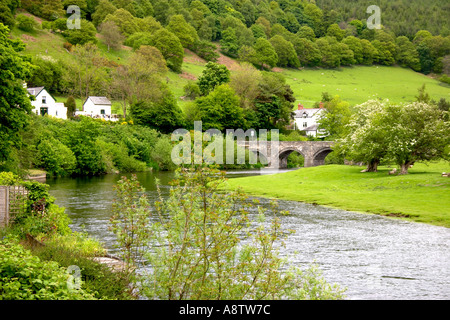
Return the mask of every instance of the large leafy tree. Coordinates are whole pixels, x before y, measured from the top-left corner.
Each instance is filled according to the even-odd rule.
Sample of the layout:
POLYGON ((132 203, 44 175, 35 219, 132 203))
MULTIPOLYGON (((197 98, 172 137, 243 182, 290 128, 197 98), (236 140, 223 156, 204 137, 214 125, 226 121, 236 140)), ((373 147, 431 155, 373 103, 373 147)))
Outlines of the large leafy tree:
POLYGON ((167 30, 173 33, 179 38, 181 43, 184 48, 193 48, 194 44, 199 40, 196 29, 191 25, 187 23, 182 14, 178 15, 175 15, 171 17, 168 25, 167 30))
POLYGON ((269 40, 276 52, 278 57, 278 66, 285 67, 289 66, 290 67, 299 67, 300 65, 296 52, 292 43, 288 41, 280 35, 276 35, 269 40))
POLYGON ((195 104, 202 121, 202 127, 204 130, 211 129, 217 129, 221 131, 228 129, 235 129, 244 128, 245 120, 244 122, 243 111, 240 105, 239 97, 235 94, 234 90, 229 87, 228 84, 224 84, 217 87, 205 97, 201 97, 195 100, 195 104))
POLYGON ((152 45, 159 49, 166 61, 168 67, 172 70, 176 72, 181 72, 181 67, 183 62, 184 52, 182 45, 178 37, 169 31, 165 29, 161 29, 156 31, 151 38, 151 45, 152 45))
POLYGON ((24 85, 24 80, 28 78, 31 74, 32 66, 28 59, 27 59, 19 53, 25 48, 22 42, 9 39, 9 29, 0 22, 0 168, 5 160, 7 160, 12 147, 19 145, 21 140, 18 132, 28 124, 28 113, 32 110, 30 99, 24 85))
POLYGON ((202 94, 206 95, 210 92, 216 87, 222 84, 229 82, 230 78, 230 72, 225 65, 220 64, 212 62, 207 62, 206 66, 198 80, 198 85, 202 94))
POLYGON ((444 120, 444 112, 434 105, 423 103, 415 102, 407 105, 388 105, 386 116, 389 117, 385 121, 391 124, 388 132, 389 136, 388 152, 391 158, 398 164, 401 169, 401 174, 407 174, 409 166, 417 161, 425 161, 436 160, 444 157, 445 153, 445 149, 450 143, 450 123, 444 120))
POLYGON ((258 38, 253 48, 254 48, 255 52, 255 61, 260 65, 262 70, 265 66, 273 67, 277 64, 278 60, 278 56, 277 53, 270 42, 267 40, 263 38, 258 38))
POLYGON ((144 125, 164 133, 170 133, 184 125, 184 119, 182 111, 177 104, 176 99, 167 87, 163 83, 153 84, 158 87, 161 94, 158 99, 145 100, 141 100, 131 106, 130 110, 132 118, 136 124, 144 125))

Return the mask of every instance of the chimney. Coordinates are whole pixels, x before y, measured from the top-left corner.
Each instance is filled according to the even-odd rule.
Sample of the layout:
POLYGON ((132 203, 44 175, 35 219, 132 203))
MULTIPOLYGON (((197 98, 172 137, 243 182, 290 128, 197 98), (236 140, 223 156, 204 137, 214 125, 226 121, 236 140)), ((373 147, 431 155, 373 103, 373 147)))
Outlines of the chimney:
POLYGON ((323 102, 320 102, 319 104, 319 108, 323 108, 323 102))
POLYGON ((304 108, 302 104, 298 104, 298 110, 303 110, 303 108, 304 108))

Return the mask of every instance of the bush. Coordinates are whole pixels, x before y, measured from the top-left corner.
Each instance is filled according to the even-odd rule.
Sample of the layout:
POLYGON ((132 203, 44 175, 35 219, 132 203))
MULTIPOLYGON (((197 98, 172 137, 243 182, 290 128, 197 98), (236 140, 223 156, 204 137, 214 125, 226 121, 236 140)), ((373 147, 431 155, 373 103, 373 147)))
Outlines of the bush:
MULTIPOLYGON (((46 247, 33 248, 33 253, 43 261, 54 261, 62 267, 68 267, 74 265, 80 268, 80 273, 84 291, 92 292, 94 299, 112 299, 125 300, 134 299, 126 277, 121 273, 115 273, 107 266, 95 261, 90 258, 85 256, 76 250, 74 251, 58 244, 50 243, 46 242, 46 247)), ((65 242, 66 237, 62 237, 61 241, 65 242)))
POLYGON ((93 294, 83 288, 77 289, 71 289, 68 285, 68 274, 66 269, 59 266, 58 263, 51 261, 42 261, 37 257, 32 255, 30 251, 15 243, 11 240, 0 240, 0 298, 3 300, 64 300, 68 299, 73 300, 91 300, 95 299, 93 294))
POLYGON ((20 181, 19 177, 11 172, 0 172, 0 185, 5 186, 9 186, 18 184, 20 181))
POLYGON ((284 260, 279 257, 277 247, 283 244, 283 239, 290 232, 281 228, 279 215, 288 213, 278 210, 276 203, 272 203, 269 216, 262 207, 256 207, 258 202, 251 202, 241 191, 227 192, 220 192, 224 182, 224 173, 206 168, 198 168, 191 170, 178 170, 179 177, 173 184, 170 195, 167 199, 161 199, 151 206, 135 176, 131 179, 122 179, 116 188, 117 198, 113 205, 112 227, 126 259, 131 259, 137 264, 143 263, 140 257, 145 256, 152 271, 138 278, 137 283, 141 293, 150 299, 190 299, 194 300, 213 299, 237 300, 253 299, 341 299, 343 292, 339 287, 328 285, 314 266, 303 272, 297 268, 287 269, 284 260), (250 211, 254 213, 255 219, 251 219, 250 211), (151 218, 154 222, 148 223, 151 218))
POLYGON ((37 164, 47 171, 50 175, 59 176, 66 176, 71 174, 75 170, 77 162, 75 156, 71 150, 66 146, 59 141, 53 138, 48 138, 42 141, 37 147, 38 154, 37 155, 37 164))
POLYGON ((194 100, 201 95, 200 89, 198 85, 193 81, 189 81, 183 88, 186 99, 187 98, 191 100, 194 100))
POLYGON ((450 77, 444 74, 445 75, 442 75, 439 79, 439 81, 449 84, 450 84, 450 77))
POLYGON ((18 14, 20 15, 17 15, 16 20, 18 24, 18 28, 26 32, 32 32, 38 25, 38 23, 31 17, 22 14, 18 14))

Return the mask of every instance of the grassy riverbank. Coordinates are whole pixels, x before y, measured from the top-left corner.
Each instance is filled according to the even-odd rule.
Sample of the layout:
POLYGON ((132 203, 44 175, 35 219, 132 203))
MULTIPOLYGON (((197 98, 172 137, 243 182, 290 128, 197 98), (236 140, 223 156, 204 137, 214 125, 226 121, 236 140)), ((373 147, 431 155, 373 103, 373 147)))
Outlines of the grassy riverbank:
POLYGON ((441 226, 450 227, 450 179, 441 176, 442 172, 450 172, 450 165, 447 161, 429 164, 417 163, 410 171, 409 175, 399 176, 388 175, 389 167, 380 167, 378 173, 359 173, 364 168, 356 166, 332 165, 308 168, 304 168, 286 173, 230 179, 227 183, 229 188, 241 187, 244 191, 251 195, 312 203, 353 211, 371 213, 394 217, 441 226))

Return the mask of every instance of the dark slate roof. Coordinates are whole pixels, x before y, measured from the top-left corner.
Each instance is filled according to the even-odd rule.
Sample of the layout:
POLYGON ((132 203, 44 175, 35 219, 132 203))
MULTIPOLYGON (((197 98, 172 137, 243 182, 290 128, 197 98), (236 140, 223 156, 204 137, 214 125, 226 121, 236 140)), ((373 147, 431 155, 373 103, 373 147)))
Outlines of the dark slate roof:
POLYGON ((319 126, 318 124, 313 124, 315 125, 312 125, 304 129, 301 130, 303 131, 317 131, 319 126))
POLYGON ((303 109, 294 111, 294 117, 297 118, 303 118, 303 114, 305 113, 307 114, 307 118, 310 118, 314 116, 318 111, 323 110, 320 108, 305 108, 303 109))
POLYGON ((107 97, 91 96, 87 98, 90 99, 91 99, 92 102, 97 105, 111 105, 111 102, 107 97))
POLYGON ((40 87, 27 88, 28 93, 31 95, 37 96, 44 88, 44 86, 40 87))

